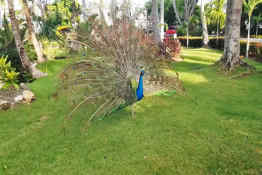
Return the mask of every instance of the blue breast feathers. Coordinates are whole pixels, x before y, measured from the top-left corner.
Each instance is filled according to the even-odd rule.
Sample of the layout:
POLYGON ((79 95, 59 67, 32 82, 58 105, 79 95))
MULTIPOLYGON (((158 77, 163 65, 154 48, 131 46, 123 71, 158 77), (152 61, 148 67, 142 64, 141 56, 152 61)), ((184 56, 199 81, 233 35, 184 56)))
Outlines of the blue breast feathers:
POLYGON ((142 70, 140 74, 139 82, 136 92, 137 99, 138 101, 142 100, 144 96, 143 91, 143 77, 145 72, 142 70))

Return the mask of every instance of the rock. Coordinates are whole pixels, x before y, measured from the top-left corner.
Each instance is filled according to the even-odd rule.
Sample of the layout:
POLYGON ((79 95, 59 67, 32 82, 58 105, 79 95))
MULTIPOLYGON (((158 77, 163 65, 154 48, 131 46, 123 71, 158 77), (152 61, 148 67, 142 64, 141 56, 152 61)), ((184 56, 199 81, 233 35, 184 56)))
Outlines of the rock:
POLYGON ((0 109, 4 110, 8 110, 11 106, 11 103, 10 103, 6 101, 1 101, 0 99, 0 109))
POLYGON ((33 94, 34 93, 28 90, 24 90, 26 91, 23 91, 23 102, 26 103, 30 103, 35 99, 35 95, 33 94))
POLYGON ((23 101, 24 98, 23 95, 19 95, 14 98, 15 103, 19 103, 19 102, 23 101))
POLYGON ((25 83, 20 83, 20 87, 23 89, 28 89, 28 88, 25 83))

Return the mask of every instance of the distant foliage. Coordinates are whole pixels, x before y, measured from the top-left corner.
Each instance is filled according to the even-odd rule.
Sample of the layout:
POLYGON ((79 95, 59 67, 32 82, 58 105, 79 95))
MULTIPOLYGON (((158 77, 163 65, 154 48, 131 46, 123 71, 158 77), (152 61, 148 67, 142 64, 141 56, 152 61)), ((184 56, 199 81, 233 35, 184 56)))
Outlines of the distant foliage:
POLYGON ((15 88, 17 89, 19 88, 18 83, 18 77, 19 73, 16 72, 14 68, 11 67, 11 63, 7 61, 7 57, 0 57, 0 81, 4 83, 3 89, 15 88))
POLYGON ((62 24, 62 18, 60 14, 58 13, 52 13, 52 12, 48 15, 47 19, 46 19, 40 23, 41 25, 41 27, 40 36, 45 37, 47 37, 49 39, 56 39, 56 30, 57 26, 62 24))
POLYGON ((28 40, 28 42, 27 40, 24 44, 24 47, 26 51, 27 55, 31 61, 36 61, 37 59, 37 55, 34 48, 33 44, 28 40))
POLYGON ((56 36, 57 28, 60 26, 72 26, 76 27, 77 24, 79 24, 80 18, 80 7, 78 3, 74 0, 61 0, 59 1, 55 1, 54 3, 47 6, 48 12, 47 18, 45 19, 38 19, 40 20, 41 28, 40 34, 42 37, 46 37, 49 39, 53 39, 53 40, 57 39, 57 34, 56 36))

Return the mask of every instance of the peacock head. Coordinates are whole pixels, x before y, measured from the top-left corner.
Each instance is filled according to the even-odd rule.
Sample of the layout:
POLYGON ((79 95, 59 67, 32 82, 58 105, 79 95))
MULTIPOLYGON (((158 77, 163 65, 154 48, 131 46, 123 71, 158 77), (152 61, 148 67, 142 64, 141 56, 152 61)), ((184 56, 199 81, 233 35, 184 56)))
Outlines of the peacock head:
POLYGON ((140 76, 144 76, 145 72, 143 69, 140 74, 140 76))

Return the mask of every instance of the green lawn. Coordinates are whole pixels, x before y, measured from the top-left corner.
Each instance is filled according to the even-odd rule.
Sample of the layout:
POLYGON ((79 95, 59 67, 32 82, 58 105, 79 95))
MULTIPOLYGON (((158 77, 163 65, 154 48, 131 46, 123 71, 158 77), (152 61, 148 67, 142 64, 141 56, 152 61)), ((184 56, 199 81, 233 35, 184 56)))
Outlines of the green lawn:
MULTIPOLYGON (((22 105, 15 109, 5 112, 0 111, 0 175, 99 175, 206 175, 242 175, 246 174, 262 175, 262 74, 258 73, 238 79, 232 79, 232 75, 226 75, 211 65, 222 55, 219 51, 203 49, 185 49, 182 54, 186 61, 173 64, 174 69, 180 73, 186 91, 186 95, 163 96, 159 95, 147 97, 136 105, 136 118, 131 118, 130 109, 126 109, 113 113, 110 118, 92 123, 87 132, 80 130, 85 126, 84 120, 87 116, 88 108, 81 108, 75 115, 65 133, 62 128, 64 116, 72 110, 62 98, 53 98, 52 94, 56 91, 57 75, 69 61, 50 61, 46 66, 50 76, 34 81, 30 86, 37 96, 37 100, 31 105, 22 105)), ((262 64, 249 61, 261 72, 262 64)))

